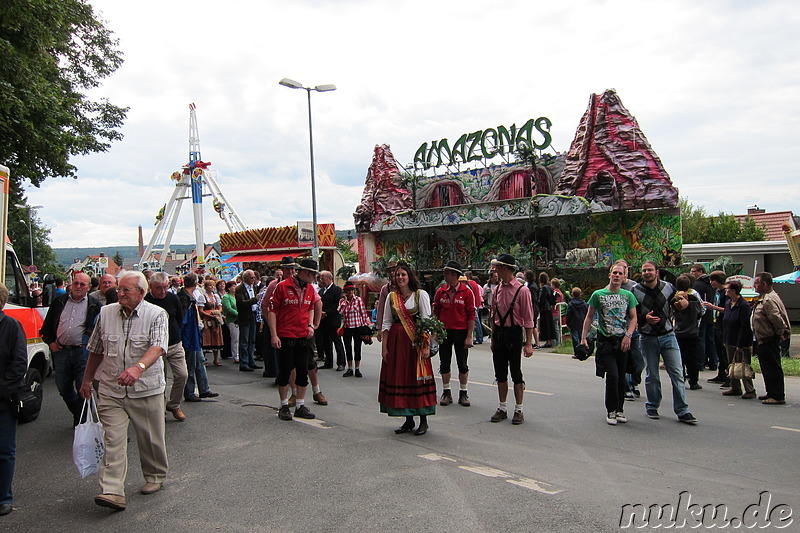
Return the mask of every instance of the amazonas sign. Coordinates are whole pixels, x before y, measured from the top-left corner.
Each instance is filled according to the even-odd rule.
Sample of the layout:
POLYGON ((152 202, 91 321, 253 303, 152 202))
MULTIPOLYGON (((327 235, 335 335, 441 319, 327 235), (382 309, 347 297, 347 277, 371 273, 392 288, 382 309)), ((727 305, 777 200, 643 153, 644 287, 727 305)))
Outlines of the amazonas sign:
POLYGON ((511 127, 500 126, 463 135, 458 138, 451 148, 447 138, 431 142, 430 147, 427 142, 422 144, 415 153, 414 160, 414 167, 420 166, 425 169, 446 165, 451 165, 492 158, 498 155, 507 155, 515 151, 521 146, 526 146, 533 149, 543 150, 551 144, 551 136, 549 130, 552 124, 548 118, 541 117, 529 120, 519 129, 514 123, 511 127), (541 138, 541 142, 537 142, 534 138, 534 129, 541 138))

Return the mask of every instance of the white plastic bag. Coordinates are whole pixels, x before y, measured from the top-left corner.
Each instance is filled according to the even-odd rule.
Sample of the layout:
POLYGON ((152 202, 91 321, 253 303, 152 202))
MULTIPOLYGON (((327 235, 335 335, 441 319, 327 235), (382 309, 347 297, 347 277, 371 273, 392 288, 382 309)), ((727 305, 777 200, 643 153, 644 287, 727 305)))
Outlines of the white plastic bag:
POLYGON ((94 395, 85 400, 81 415, 81 422, 75 428, 73 447, 73 460, 81 478, 97 473, 104 456, 105 449, 104 444, 104 431, 98 415, 94 395), (87 419, 83 422, 85 413, 87 419))

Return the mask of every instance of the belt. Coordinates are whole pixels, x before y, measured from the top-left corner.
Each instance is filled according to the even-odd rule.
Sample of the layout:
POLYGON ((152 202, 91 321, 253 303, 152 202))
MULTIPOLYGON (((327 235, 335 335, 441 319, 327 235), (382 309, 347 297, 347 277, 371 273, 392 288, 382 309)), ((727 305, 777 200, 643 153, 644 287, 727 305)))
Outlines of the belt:
POLYGON ((72 346, 62 345, 62 348, 65 349, 80 349, 84 347, 81 345, 74 345, 72 346))

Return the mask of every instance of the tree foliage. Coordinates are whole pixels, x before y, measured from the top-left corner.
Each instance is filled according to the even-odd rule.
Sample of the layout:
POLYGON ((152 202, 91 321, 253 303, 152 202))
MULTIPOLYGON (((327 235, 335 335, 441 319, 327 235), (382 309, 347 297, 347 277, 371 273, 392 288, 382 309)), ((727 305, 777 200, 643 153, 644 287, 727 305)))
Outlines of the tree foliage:
MULTIPOLYGON (((27 207, 19 208, 16 204, 28 205, 22 193, 25 180, 38 187, 48 177, 76 177, 77 168, 69 162, 72 156, 107 151, 112 141, 121 139, 120 128, 128 110, 112 104, 106 99, 91 100, 86 93, 99 86, 101 81, 118 69, 122 62, 122 53, 117 49, 118 41, 96 16, 87 0, 3 0, 0 4, 0 163, 11 169, 11 192, 9 200, 8 233, 23 263, 31 262, 27 207)), ((35 261, 43 272, 56 268, 56 257, 49 245, 49 230, 43 226, 33 212, 31 230, 33 237, 35 261)))
POLYGON ((343 237, 337 237, 337 247, 342 254, 343 258, 346 263, 358 263, 358 254, 351 249, 348 238, 343 237))
POLYGON ((760 226, 751 218, 747 216, 742 224, 733 215, 720 212, 715 216, 708 215, 703 207, 695 206, 685 198, 680 198, 679 203, 682 222, 682 234, 684 244, 728 242, 766 241, 766 230, 760 226))
POLYGON ((91 100, 83 93, 99 86, 102 79, 113 73, 122 63, 122 53, 117 49, 118 41, 96 16, 86 0, 4 0, 0 5, 0 162, 11 168, 16 183, 26 179, 37 187, 47 177, 75 177, 77 168, 68 162, 71 156, 106 151, 112 141, 122 139, 119 130, 128 110, 111 104, 107 99, 91 100))

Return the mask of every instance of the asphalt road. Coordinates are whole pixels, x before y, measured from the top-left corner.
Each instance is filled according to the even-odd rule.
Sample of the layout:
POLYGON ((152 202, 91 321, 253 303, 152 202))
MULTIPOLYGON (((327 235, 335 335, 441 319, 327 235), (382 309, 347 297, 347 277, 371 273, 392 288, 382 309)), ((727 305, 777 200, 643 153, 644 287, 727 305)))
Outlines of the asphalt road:
MULTIPOLYGON (((539 351, 523 365, 528 391, 524 402, 526 421, 522 426, 488 422, 497 405, 488 344, 470 350, 472 407, 438 407, 427 436, 395 435, 392 430, 401 422, 378 412, 377 388, 380 358, 378 344, 365 348, 362 379, 344 377, 332 370, 320 370, 321 386, 331 405, 311 407, 318 420, 285 422, 277 419, 278 392, 260 373, 240 373, 232 362, 208 371, 212 389, 220 393, 218 399, 183 406, 189 418, 182 423, 167 419, 170 474, 162 492, 147 496, 137 493, 143 482, 133 435, 127 484, 128 510, 116 513, 92 503, 99 489, 96 475, 81 481, 71 462, 72 420, 59 398, 52 377, 45 382, 45 405, 39 421, 19 427, 14 512, 0 519, 0 530, 13 532, 52 531, 198 532, 211 531, 353 532, 618 531, 623 505, 678 505, 681 492, 695 505, 727 505, 728 517, 739 516, 767 490, 771 496, 769 510, 783 504, 800 513, 797 449, 800 445, 800 380, 787 377, 787 406, 767 407, 754 400, 729 399, 703 375, 703 391, 686 391, 690 407, 701 422, 696 426, 681 425, 671 412, 671 397, 668 385, 659 421, 644 417, 644 399, 626 403, 627 424, 613 427, 605 424, 602 381, 594 376, 593 360, 581 363, 568 356, 539 351)), ((785 531, 800 531, 798 515, 785 531)), ((763 381, 757 376, 757 391, 763 394, 763 381)))

